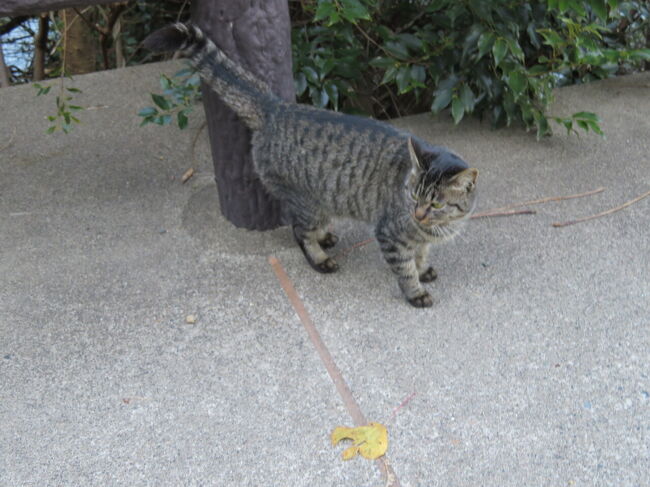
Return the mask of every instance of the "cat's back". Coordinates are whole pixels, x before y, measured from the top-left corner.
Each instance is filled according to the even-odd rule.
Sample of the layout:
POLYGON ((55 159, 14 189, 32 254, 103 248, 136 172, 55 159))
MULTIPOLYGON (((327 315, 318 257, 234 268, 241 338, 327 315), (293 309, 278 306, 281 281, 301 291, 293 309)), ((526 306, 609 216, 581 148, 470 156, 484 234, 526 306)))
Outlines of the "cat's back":
POLYGON ((343 114, 299 104, 281 103, 269 115, 267 124, 256 137, 256 156, 261 175, 282 179, 286 184, 312 194, 332 212, 367 219, 373 219, 367 208, 377 207, 391 190, 390 186, 404 170, 405 138, 399 130, 385 123, 367 118, 343 114))

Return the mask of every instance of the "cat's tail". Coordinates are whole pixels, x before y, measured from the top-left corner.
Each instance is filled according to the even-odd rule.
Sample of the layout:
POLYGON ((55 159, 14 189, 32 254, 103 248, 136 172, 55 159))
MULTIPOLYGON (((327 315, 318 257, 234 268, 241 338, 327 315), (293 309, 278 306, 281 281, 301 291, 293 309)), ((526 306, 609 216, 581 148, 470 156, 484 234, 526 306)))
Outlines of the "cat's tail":
POLYGON ((240 118, 246 125, 253 129, 260 128, 263 124, 265 105, 272 102, 275 98, 267 84, 232 60, 208 38, 199 27, 191 23, 174 23, 150 34, 143 43, 144 47, 156 52, 179 51, 183 57, 187 57, 203 79, 240 118))

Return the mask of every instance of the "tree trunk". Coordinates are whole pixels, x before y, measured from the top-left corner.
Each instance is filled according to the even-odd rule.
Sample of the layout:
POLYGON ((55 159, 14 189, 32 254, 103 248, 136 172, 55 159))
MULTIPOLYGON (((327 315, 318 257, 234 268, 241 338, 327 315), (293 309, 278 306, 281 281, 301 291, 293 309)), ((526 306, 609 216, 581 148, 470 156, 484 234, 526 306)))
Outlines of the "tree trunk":
POLYGON ((83 74, 95 71, 97 51, 97 41, 93 35, 93 31, 87 21, 88 17, 85 21, 74 9, 66 9, 61 12, 64 20, 64 32, 63 49, 64 71, 65 75, 70 75, 83 74))
MULTIPOLYGON (((192 3, 192 18, 227 55, 267 82, 273 91, 284 99, 293 101, 295 97, 292 74, 290 24, 287 0, 254 0, 243 2, 235 2, 231 0, 197 0, 192 3)), ((251 132, 242 124, 234 113, 221 102, 217 95, 204 85, 203 95, 221 211, 225 217, 238 227, 260 230, 272 229, 282 225, 280 204, 267 193, 254 171, 250 153, 251 132)))
POLYGON ((5 63, 2 47, 2 45, 0 42, 0 88, 5 87, 10 87, 10 79, 8 69, 5 63))
POLYGON ((47 15, 41 15, 39 19, 39 27, 35 39, 35 49, 33 67, 33 81, 39 81, 44 79, 45 63, 47 48, 47 43, 49 27, 49 19, 47 15))

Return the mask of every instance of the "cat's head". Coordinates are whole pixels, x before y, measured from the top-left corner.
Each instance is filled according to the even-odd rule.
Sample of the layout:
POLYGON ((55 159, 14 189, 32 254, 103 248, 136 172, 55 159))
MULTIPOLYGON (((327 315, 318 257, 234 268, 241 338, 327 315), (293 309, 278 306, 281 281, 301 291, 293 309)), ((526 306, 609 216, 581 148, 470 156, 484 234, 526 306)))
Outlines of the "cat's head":
POLYGON ((476 185, 478 174, 478 169, 470 168, 462 159, 444 148, 433 146, 409 136, 408 143, 408 148, 411 164, 411 170, 406 180, 405 189, 407 193, 409 202, 412 206, 412 216, 417 223, 424 227, 443 226, 451 222, 468 217, 474 209, 476 201, 476 185))

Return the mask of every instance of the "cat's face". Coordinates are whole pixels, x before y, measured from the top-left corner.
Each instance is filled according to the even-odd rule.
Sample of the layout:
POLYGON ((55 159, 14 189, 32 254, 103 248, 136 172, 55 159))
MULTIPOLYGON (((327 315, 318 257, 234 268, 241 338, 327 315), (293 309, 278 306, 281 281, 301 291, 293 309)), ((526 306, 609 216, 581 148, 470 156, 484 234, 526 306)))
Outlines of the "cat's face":
POLYGON ((476 185, 478 174, 478 169, 468 167, 460 158, 449 152, 431 146, 431 150, 410 138, 408 142, 412 166, 412 170, 405 188, 408 193, 408 199, 412 207, 412 216, 419 225, 426 227, 441 226, 468 217, 474 209, 476 200, 476 185))

